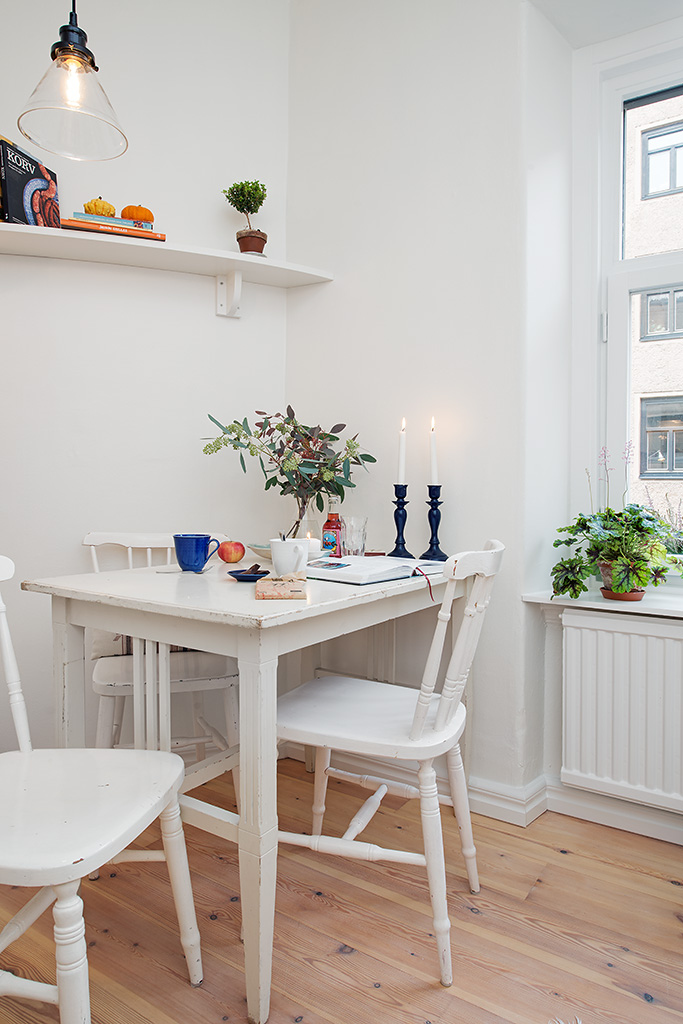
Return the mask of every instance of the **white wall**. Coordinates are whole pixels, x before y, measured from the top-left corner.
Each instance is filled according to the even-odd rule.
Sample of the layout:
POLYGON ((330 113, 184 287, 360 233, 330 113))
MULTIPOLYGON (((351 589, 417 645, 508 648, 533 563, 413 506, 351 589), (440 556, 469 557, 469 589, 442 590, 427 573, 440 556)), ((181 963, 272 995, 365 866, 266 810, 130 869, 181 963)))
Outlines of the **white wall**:
MULTIPOLYGON (((211 279, 4 257, 0 263, 3 311, 0 413, 2 417, 0 534, 22 577, 85 569, 80 541, 86 530, 113 527, 220 529, 235 535, 267 534, 283 516, 281 498, 264 492, 256 472, 244 478, 229 452, 210 461, 200 453, 209 411, 229 417, 289 403, 309 422, 345 421, 378 460, 344 507, 370 514, 369 545, 389 549, 394 540, 392 493, 401 416, 408 420, 409 548, 418 555, 427 547, 428 429, 436 416, 443 495, 442 547, 449 554, 497 535, 509 547, 478 660, 473 698, 472 778, 492 791, 526 786, 540 767, 542 690, 536 655, 541 641, 524 621, 520 593, 545 584, 556 512, 564 503, 561 469, 566 441, 567 139, 568 49, 540 15, 522 1, 408 0, 303 0, 199 4, 188 31, 185 7, 174 0, 163 13, 122 0, 114 24, 102 9, 79 11, 111 98, 130 133, 130 153, 110 164, 83 166, 52 160, 67 212, 99 193, 117 204, 144 203, 175 242, 231 248, 238 223, 220 190, 240 178, 259 177, 270 191, 258 223, 270 234, 267 252, 334 272, 333 284, 283 294, 274 289, 246 288, 241 321, 214 317, 211 279), (180 42, 205 28, 208 57, 184 57, 180 42), (142 44, 129 55, 127 20, 142 44)), ((41 677, 49 672, 48 600, 12 589, 9 605, 34 711, 41 693, 38 741, 49 739, 51 712, 41 677)), ((39 77, 58 26, 51 3, 40 0, 32 22, 45 30, 32 55, 7 54, 0 75, 0 131, 11 136, 18 107, 39 77)), ((424 618, 401 633, 400 672, 411 668, 429 629, 424 618)), ((25 31, 21 10, 4 5, 6 32, 25 31)))
MULTIPOLYGON (((281 514, 276 496, 265 496, 257 472, 244 478, 232 453, 204 457, 201 438, 210 434, 207 412, 230 419, 283 401, 286 301, 280 289, 245 285, 241 320, 216 317, 212 278, 0 255, 0 548, 17 562, 18 579, 89 569, 81 541, 88 529, 216 530, 251 540, 270 535, 281 514)), ((179 0, 169 0, 162 6, 119 0, 116 6, 82 2, 78 15, 100 67, 103 83, 129 136, 130 150, 110 163, 79 164, 37 152, 58 175, 62 210, 70 213, 98 194, 121 208, 131 202, 149 206, 171 242, 233 249, 240 220, 220 192, 235 180, 258 177, 268 184, 268 197, 258 222, 270 235, 269 252, 284 257, 287 136, 288 5, 280 0, 201 2, 191 9, 179 0)), ((49 49, 70 6, 39 0, 30 7, 1 3, 5 36, 27 41, 5 53, 0 70, 0 132, 18 141, 15 117, 49 62, 49 49)), ((48 597, 20 593, 18 580, 7 589, 8 608, 29 700, 36 743, 52 741, 51 664, 48 597)), ((0 715, 0 749, 14 741, 0 715)))
MULTIPOLYGON (((349 510, 369 512, 371 546, 387 549, 393 544, 392 495, 400 418, 408 420, 409 550, 418 555, 427 547, 428 426, 432 415, 437 419, 443 492, 442 548, 450 554, 497 536, 509 547, 477 661, 471 775, 491 785, 523 785, 540 766, 542 735, 542 681, 526 671, 521 592, 531 581, 539 587, 552 557, 543 546, 555 524, 534 533, 551 488, 550 509, 563 504, 552 492, 560 480, 566 424, 538 430, 550 410, 565 416, 566 398, 547 389, 563 386, 567 339, 569 48, 536 10, 527 24, 521 4, 495 0, 479 4, 434 0, 418 5, 404 0, 350 0, 343 6, 324 0, 292 0, 291 97, 288 232, 291 258, 332 268, 336 281, 323 289, 289 294, 287 392, 295 407, 305 401, 314 419, 345 419, 379 461, 348 499, 349 510), (525 318, 530 293, 556 273, 563 277, 544 298, 542 317, 525 318), (546 133, 541 129, 559 93, 562 119, 546 133), (547 214, 559 233, 539 238, 539 226, 547 214), (534 99, 528 92, 545 86, 544 75, 552 84, 547 96, 534 99), (557 63, 543 55, 548 40, 557 63), (547 175, 538 195, 534 177, 547 175), (542 354, 542 371, 530 363, 542 354)), ((403 656, 425 635, 410 631, 403 656)))
MULTIPOLYGON (((572 125, 571 95, 572 51, 568 44, 532 4, 523 5, 524 40, 523 83, 526 238, 525 326, 525 394, 524 539, 525 560, 523 589, 527 592, 550 589, 549 571, 560 553, 551 547, 558 528, 568 521, 570 423, 571 279, 571 201, 572 125)), ((525 605, 519 622, 524 640, 524 687, 519 712, 522 740, 524 782, 529 786, 547 767, 543 755, 557 710, 544 684, 544 625, 536 609, 525 605)))

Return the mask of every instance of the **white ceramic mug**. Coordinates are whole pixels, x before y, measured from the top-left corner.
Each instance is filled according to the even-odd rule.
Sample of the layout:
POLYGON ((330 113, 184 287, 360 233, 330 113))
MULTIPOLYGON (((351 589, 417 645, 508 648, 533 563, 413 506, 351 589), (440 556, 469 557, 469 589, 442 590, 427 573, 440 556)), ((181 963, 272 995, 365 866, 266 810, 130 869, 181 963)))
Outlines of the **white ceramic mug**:
POLYGON ((270 545, 272 561, 276 576, 281 577, 296 572, 304 571, 308 560, 309 540, 294 538, 285 540, 279 539, 270 539, 270 545))

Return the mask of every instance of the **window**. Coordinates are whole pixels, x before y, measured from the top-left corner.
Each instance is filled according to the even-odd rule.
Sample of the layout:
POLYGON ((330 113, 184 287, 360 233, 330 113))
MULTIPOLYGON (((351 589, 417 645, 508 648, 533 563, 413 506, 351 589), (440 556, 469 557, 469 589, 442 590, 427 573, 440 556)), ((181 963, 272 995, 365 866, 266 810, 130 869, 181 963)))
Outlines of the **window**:
MULTIPOLYGON (((683 248, 683 92, 677 88, 640 96, 623 102, 622 237, 622 256, 626 258, 674 251, 683 248)), ((619 174, 616 165, 613 174, 619 174)))
POLYGON ((641 399, 641 433, 640 478, 668 479, 683 478, 683 396, 673 396, 641 399))
POLYGON ((653 504, 660 511, 683 498, 683 18, 643 33, 575 53, 575 186, 573 284, 573 379, 578 383, 572 400, 571 501, 575 508, 585 507, 586 467, 595 483, 595 504, 604 503, 606 489, 597 456, 604 445, 616 470, 623 455, 628 468, 628 488, 623 500, 653 504))
POLYGON ((641 303, 641 327, 640 338, 644 341, 683 338, 683 289, 670 289, 653 292, 647 292, 643 295, 641 303))
POLYGON ((642 199, 683 191, 683 121, 672 125, 642 132, 642 199))

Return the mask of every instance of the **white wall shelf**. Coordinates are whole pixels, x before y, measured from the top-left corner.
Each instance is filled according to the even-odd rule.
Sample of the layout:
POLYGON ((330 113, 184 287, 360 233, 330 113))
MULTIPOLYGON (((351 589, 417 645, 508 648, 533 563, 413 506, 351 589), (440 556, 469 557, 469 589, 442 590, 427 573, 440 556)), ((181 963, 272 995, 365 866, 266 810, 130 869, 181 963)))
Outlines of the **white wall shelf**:
POLYGON ((219 315, 238 316, 242 281, 284 288, 298 287, 333 280, 330 274, 294 264, 276 262, 264 257, 219 250, 203 249, 123 236, 107 235, 75 230, 34 227, 26 225, 1 223, 0 228, 0 254, 62 259, 194 274, 215 277, 217 282, 216 311, 219 315))

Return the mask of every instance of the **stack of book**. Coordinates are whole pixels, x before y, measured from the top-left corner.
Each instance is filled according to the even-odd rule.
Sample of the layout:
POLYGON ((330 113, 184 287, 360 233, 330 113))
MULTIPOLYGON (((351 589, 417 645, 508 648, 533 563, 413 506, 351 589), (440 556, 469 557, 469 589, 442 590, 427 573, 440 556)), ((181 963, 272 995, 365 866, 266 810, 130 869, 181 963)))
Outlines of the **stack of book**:
POLYGON ((102 216, 91 214, 74 212, 71 218, 61 219, 61 227, 72 229, 99 232, 145 238, 160 241, 166 241, 166 235, 152 230, 152 225, 147 222, 136 221, 122 218, 102 216))

